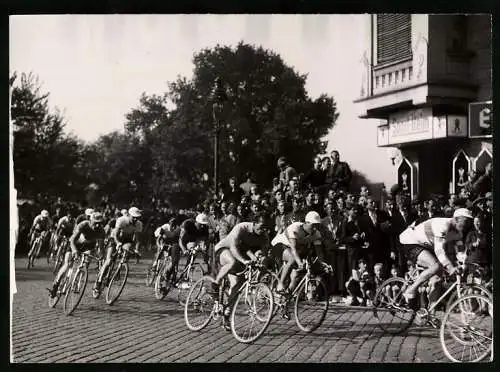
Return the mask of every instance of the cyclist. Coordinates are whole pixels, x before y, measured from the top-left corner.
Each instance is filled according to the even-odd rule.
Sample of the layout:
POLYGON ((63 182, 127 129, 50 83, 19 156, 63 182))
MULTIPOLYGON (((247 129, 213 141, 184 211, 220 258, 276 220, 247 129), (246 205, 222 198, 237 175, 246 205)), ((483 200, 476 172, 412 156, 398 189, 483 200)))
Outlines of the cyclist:
MULTIPOLYGON (((462 240, 468 224, 472 219, 472 214, 467 208, 460 208, 454 211, 452 218, 431 218, 417 225, 412 224, 399 235, 402 250, 406 258, 425 268, 405 291, 404 296, 411 308, 416 310, 418 306, 417 293, 419 286, 435 276, 441 271, 441 264, 447 271, 451 275, 456 272, 456 268, 447 256, 445 249, 445 244, 450 243, 452 244, 462 240)), ((431 303, 435 298, 436 293, 432 294, 433 290, 432 285, 429 297, 431 303)), ((438 283, 438 277, 436 277, 434 285, 438 283)))
MULTIPOLYGON (((138 234, 142 232, 143 227, 141 222, 139 219, 142 215, 141 211, 135 207, 131 207, 128 212, 128 215, 120 217, 116 220, 116 226, 112 233, 114 239, 117 247, 120 246, 130 247, 135 242, 136 246, 134 250, 137 255, 140 242, 138 234)), ((111 263, 112 257, 115 251, 114 244, 110 244, 107 249, 106 258, 99 272, 97 280, 93 290, 100 291, 101 284, 104 274, 111 263)))
POLYGON ((157 247, 157 252, 152 268, 156 269, 159 259, 164 251, 170 255, 172 259, 171 263, 171 267, 167 268, 167 274, 174 268, 174 276, 175 274, 175 268, 177 267, 179 258, 179 251, 178 242, 180 234, 180 228, 175 218, 171 218, 168 223, 162 225, 155 230, 154 235, 157 239, 156 243, 157 247))
POLYGON ((186 255, 188 252, 188 244, 191 245, 201 244, 204 249, 204 260, 208 267, 208 254, 207 249, 209 241, 209 221, 208 217, 205 213, 201 213, 197 215, 195 220, 191 219, 187 219, 183 221, 180 227, 179 241, 179 247, 183 255, 186 255))
MULTIPOLYGON (((40 214, 35 217, 29 234, 30 238, 30 248, 31 248, 36 237, 43 232, 46 234, 42 243, 44 245, 48 236, 48 233, 52 227, 53 223, 49 216, 49 212, 46 210, 42 210, 40 214)), ((37 252, 38 257, 39 252, 37 252)))
POLYGON ((56 295, 58 286, 62 277, 70 266, 72 262, 72 258, 77 256, 79 252, 91 252, 96 247, 96 243, 102 243, 104 238, 103 221, 103 215, 98 212, 93 212, 89 221, 82 221, 75 227, 74 231, 69 240, 70 242, 70 249, 65 252, 64 262, 59 271, 54 279, 52 287, 49 291, 52 298, 56 295))
POLYGON ((243 271, 246 265, 251 261, 256 261, 262 255, 266 256, 269 245, 269 239, 266 231, 267 221, 266 215, 262 212, 260 212, 254 216, 254 222, 243 222, 239 223, 232 229, 230 233, 215 245, 215 260, 214 265, 220 266, 219 270, 213 269, 216 274, 213 289, 214 293, 218 293, 218 288, 223 279, 228 276, 230 286, 228 299, 228 303, 224 310, 224 327, 227 328, 230 312, 230 307, 234 300, 240 282, 242 278, 235 275, 239 272, 243 271))
POLYGON ((76 219, 76 225, 77 225, 81 222, 87 220, 89 220, 91 216, 94 211, 93 209, 89 208, 87 208, 83 214, 79 215, 76 219))
POLYGON ((71 213, 68 209, 65 216, 61 217, 58 222, 55 232, 55 251, 57 256, 63 252, 59 252, 60 248, 59 245, 61 242, 63 237, 69 238, 72 235, 74 226, 74 221, 71 213))
POLYGON ((298 272, 302 270, 304 266, 304 259, 311 253, 315 253, 321 262, 324 262, 324 253, 322 247, 322 237, 319 230, 321 223, 320 215, 315 211, 309 211, 305 217, 305 222, 295 222, 286 227, 284 231, 276 236, 272 241, 272 245, 277 247, 281 244, 282 252, 283 267, 277 288, 277 292, 283 294, 285 291, 284 284, 290 272, 290 281, 287 292, 291 292, 295 286, 297 281, 298 272), (312 245, 314 249, 310 249, 312 245))

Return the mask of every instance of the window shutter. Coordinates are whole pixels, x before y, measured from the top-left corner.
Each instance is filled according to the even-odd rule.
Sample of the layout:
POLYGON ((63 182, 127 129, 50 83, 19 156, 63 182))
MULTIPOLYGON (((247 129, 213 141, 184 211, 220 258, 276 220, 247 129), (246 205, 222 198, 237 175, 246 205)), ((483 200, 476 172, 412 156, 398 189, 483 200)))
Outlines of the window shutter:
POLYGON ((377 20, 377 63, 380 64, 411 58, 412 54, 411 45, 411 14, 381 14, 376 16, 377 20))

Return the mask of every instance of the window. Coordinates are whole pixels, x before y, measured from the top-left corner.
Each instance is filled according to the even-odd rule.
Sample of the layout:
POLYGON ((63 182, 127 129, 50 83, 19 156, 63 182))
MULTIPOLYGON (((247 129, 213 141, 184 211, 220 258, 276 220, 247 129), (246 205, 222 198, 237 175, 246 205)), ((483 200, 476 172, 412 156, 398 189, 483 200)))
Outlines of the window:
POLYGON ((377 34, 377 63, 382 64, 406 59, 412 57, 411 40, 411 14, 380 14, 376 16, 377 34))

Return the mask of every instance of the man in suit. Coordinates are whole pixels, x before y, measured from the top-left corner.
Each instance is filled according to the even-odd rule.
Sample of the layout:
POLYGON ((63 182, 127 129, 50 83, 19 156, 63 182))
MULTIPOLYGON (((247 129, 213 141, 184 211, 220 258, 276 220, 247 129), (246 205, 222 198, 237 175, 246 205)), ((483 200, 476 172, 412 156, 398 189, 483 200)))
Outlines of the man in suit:
POLYGON ((322 159, 319 157, 315 157, 313 168, 308 171, 305 175, 302 181, 302 188, 317 191, 322 193, 326 190, 325 187, 325 172, 321 169, 322 163, 322 159))
POLYGON ((398 237, 403 231, 417 219, 416 213, 412 213, 407 198, 401 195, 396 195, 396 206, 393 211, 392 216, 390 220, 391 224, 390 237, 391 255, 391 259, 396 262, 400 270, 400 274, 407 271, 407 261, 401 249, 398 237))
POLYGON ((224 196, 223 200, 229 203, 231 202, 236 203, 240 201, 242 196, 244 192, 242 188, 238 187, 236 183, 236 177, 231 177, 229 180, 229 186, 224 192, 224 196))
POLYGON ((368 264, 368 270, 372 271, 375 264, 379 262, 384 264, 387 268, 389 262, 390 252, 388 234, 390 225, 389 218, 386 212, 377 209, 377 204, 373 197, 367 198, 366 213, 361 216, 360 221, 360 225, 361 229, 365 234, 366 243, 362 250, 364 257, 368 264))
POLYGON ((346 192, 350 189, 349 188, 352 176, 352 173, 349 166, 346 162, 341 162, 339 158, 339 153, 336 149, 331 152, 332 165, 326 170, 325 183, 329 185, 332 189, 337 190, 342 190, 346 192))

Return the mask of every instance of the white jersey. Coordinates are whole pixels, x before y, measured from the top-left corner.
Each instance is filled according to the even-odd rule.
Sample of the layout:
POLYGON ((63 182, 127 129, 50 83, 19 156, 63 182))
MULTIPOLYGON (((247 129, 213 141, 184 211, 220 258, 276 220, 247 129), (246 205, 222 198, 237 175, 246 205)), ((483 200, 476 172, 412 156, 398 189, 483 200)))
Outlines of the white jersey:
POLYGON ((163 233, 166 237, 170 237, 174 235, 175 232, 170 225, 171 224, 166 223, 156 229, 154 233, 154 236, 158 238, 163 233))
POLYGON ((432 218, 425 221, 416 226, 410 226, 399 235, 399 239, 402 244, 423 245, 421 246, 431 247, 436 245, 436 240, 443 242, 454 242, 462 239, 462 234, 453 229, 450 229, 452 218, 432 218))
POLYGON ((279 243, 290 246, 290 239, 296 239, 298 245, 309 246, 311 243, 321 245, 321 233, 317 230, 312 234, 308 234, 303 228, 304 222, 294 222, 287 227, 282 233, 278 233, 272 241, 272 245, 274 246, 279 243))

